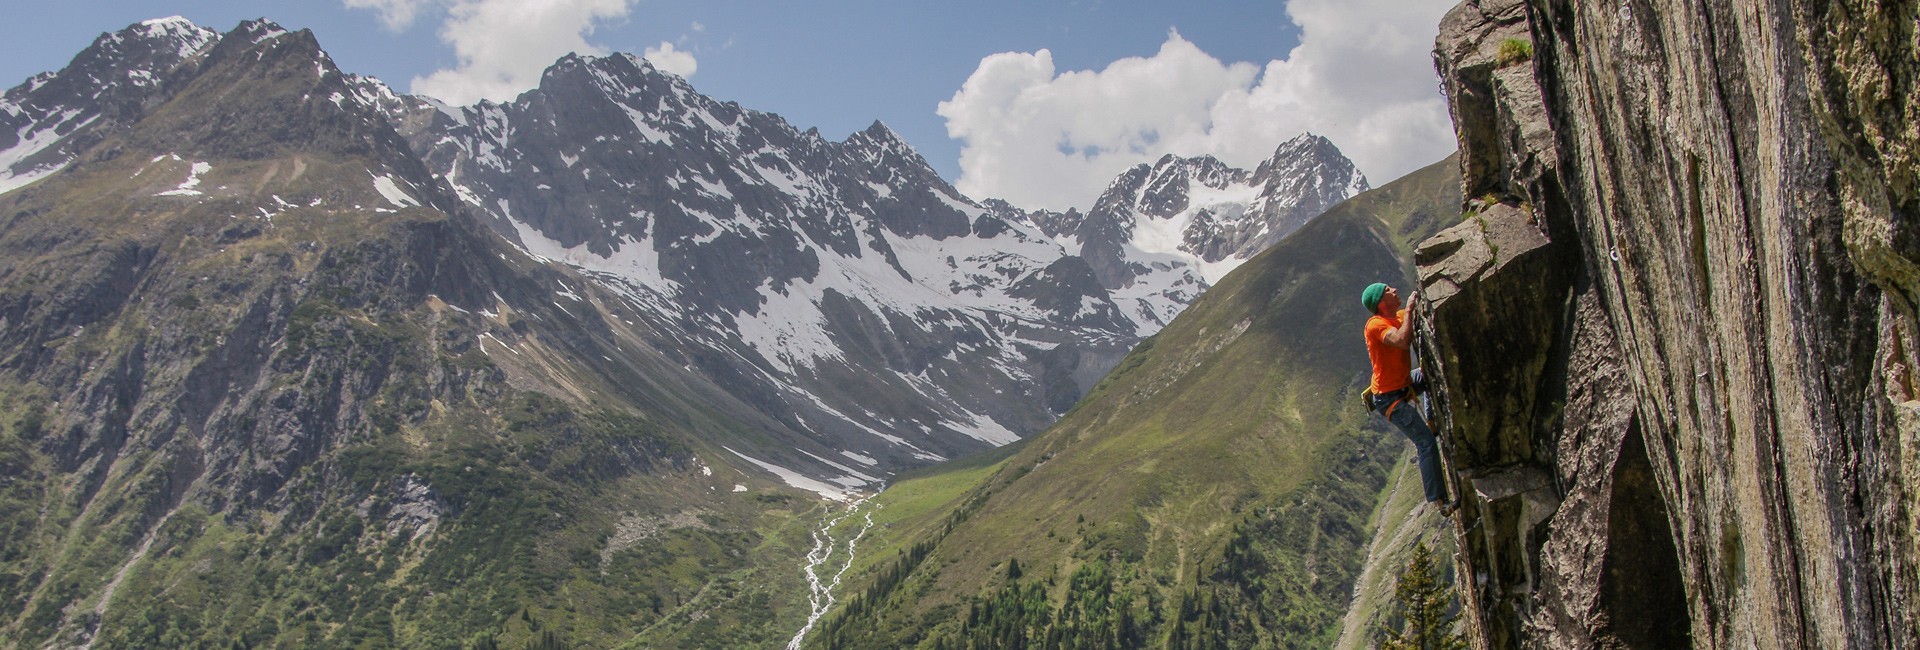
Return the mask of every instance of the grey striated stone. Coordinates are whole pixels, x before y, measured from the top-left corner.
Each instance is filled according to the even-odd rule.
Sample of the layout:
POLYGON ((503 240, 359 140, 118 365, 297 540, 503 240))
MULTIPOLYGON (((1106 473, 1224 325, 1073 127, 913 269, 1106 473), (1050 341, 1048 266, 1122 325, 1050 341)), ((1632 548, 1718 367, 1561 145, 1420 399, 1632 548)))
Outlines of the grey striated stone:
POLYGON ((1436 343, 1437 352, 1424 355, 1431 374, 1443 381, 1449 390, 1435 395, 1450 437, 1449 446, 1456 463, 1471 466, 1505 466, 1534 460, 1538 439, 1547 422, 1540 417, 1552 390, 1544 373, 1548 359, 1541 351, 1553 347, 1569 287, 1567 274, 1553 247, 1528 220, 1529 213, 1500 203, 1470 217, 1418 247, 1423 295, 1438 318, 1422 321, 1427 337, 1436 343))
POLYGON ((1460 136, 1466 207, 1491 216, 1495 202, 1531 211, 1543 242, 1503 265, 1492 234, 1462 225, 1422 245, 1418 258, 1433 315, 1422 346, 1437 379, 1436 415, 1467 502, 1458 521, 1469 625, 1478 647, 1906 648, 1920 646, 1920 462, 1920 401, 1916 401, 1916 295, 1920 295, 1920 131, 1908 108, 1920 101, 1916 2, 1634 2, 1609 5, 1533 0, 1462 3, 1443 23, 1435 54, 1460 136), (1514 37, 1533 43, 1530 62, 1502 64, 1498 44, 1514 37), (1550 488, 1516 489, 1507 477, 1545 474, 1550 488), (1538 520, 1523 511, 1556 503, 1538 520))
POLYGON ((389 487, 391 502, 386 518, 387 524, 386 529, 388 536, 396 536, 406 533, 411 541, 433 532, 449 509, 448 505, 437 491, 422 477, 415 473, 409 473, 393 480, 389 487))

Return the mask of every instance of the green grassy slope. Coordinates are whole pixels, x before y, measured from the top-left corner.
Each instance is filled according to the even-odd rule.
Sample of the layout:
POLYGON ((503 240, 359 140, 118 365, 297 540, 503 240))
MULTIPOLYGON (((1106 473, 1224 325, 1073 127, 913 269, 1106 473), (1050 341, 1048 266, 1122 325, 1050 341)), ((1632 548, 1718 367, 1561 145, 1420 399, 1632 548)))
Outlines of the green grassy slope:
MULTIPOLYGON (((1419 507, 1424 500, 1417 465, 1413 463, 1409 445, 1405 461, 1396 467, 1370 522, 1373 533, 1351 603, 1343 618, 1337 643, 1332 646, 1338 650, 1366 650, 1377 646, 1387 628, 1401 623, 1394 595, 1396 583, 1411 558, 1416 543, 1424 543, 1440 558, 1450 557, 1456 550, 1455 538, 1448 520, 1441 518, 1436 509, 1419 507)), ((1453 562, 1440 562, 1441 577, 1450 583, 1453 578, 1453 562)))
POLYGON ((1373 530, 1369 522, 1390 473, 1407 448, 1401 437, 1359 408, 1357 395, 1367 375, 1358 289, 1375 280, 1405 283, 1411 245, 1454 221, 1459 199, 1454 163, 1448 159, 1340 205, 1222 280, 1157 336, 1139 346, 1060 423, 994 464, 900 481, 879 499, 882 513, 916 524, 881 530, 871 545, 877 555, 845 606, 811 640, 815 647, 854 648, 1120 645, 1328 647, 1334 643, 1373 530))

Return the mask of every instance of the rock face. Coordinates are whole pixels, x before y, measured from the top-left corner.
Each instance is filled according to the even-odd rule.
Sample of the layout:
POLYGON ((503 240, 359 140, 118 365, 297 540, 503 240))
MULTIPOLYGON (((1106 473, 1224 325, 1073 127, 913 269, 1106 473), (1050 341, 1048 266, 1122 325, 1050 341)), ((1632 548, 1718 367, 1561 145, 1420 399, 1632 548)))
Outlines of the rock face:
POLYGON ((1635 2, 1607 5, 1549 0, 1468 0, 1444 19, 1435 56, 1458 128, 1466 219, 1416 251, 1429 311, 1421 355, 1437 378, 1436 413, 1461 495, 1459 571, 1475 644, 1482 648, 1747 647, 1893 648, 1920 645, 1920 389, 1916 305, 1920 305, 1920 132, 1909 110, 1920 98, 1914 2, 1635 2))

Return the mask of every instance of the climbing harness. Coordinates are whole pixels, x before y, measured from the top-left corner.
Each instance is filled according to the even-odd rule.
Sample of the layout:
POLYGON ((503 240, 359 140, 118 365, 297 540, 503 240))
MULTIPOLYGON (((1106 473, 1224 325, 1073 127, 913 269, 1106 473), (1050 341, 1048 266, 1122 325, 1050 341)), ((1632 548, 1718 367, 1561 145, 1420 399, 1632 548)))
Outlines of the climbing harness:
POLYGON ((1385 393, 1381 397, 1394 396, 1394 400, 1384 408, 1386 409, 1379 411, 1390 420, 1396 407, 1405 402, 1406 402, 1411 392, 1411 387, 1385 393))

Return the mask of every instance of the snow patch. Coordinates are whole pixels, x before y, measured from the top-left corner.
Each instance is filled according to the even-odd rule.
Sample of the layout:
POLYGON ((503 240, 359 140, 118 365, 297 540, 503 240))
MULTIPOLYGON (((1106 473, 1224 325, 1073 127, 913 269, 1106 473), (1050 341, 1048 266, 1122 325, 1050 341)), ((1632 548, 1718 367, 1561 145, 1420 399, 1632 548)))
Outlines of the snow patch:
POLYGON ((1198 256, 1181 250, 1195 218, 1204 212, 1214 214, 1216 219, 1226 222, 1239 221, 1249 206, 1259 199, 1264 186, 1249 184, 1236 184, 1223 188, 1213 188, 1198 182, 1188 182, 1188 208, 1165 219, 1138 214, 1133 225, 1131 245, 1144 252, 1175 257, 1201 269, 1205 280, 1210 284, 1216 283, 1229 272, 1246 260, 1230 256, 1221 262, 1206 263, 1198 256))
MULTIPOLYGON (((542 261, 557 261, 580 270, 605 286, 638 303, 663 310, 674 309, 674 298, 680 291, 679 284, 666 279, 660 270, 660 255, 655 249, 655 241, 651 235, 640 239, 629 238, 622 240, 611 254, 603 256, 593 251, 586 241, 569 249, 523 222, 510 217, 509 207, 503 199, 499 206, 502 216, 508 216, 526 252, 542 261)), ((658 222, 644 214, 634 214, 634 218, 647 219, 650 231, 658 222)), ((569 288, 563 295, 578 300, 582 299, 569 288)))
POLYGON ((257 45, 268 40, 272 40, 289 33, 288 31, 276 25, 268 25, 254 36, 253 44, 257 45))
POLYGON ((790 487, 814 492, 827 499, 845 502, 857 497, 847 489, 816 480, 789 469, 748 456, 730 448, 723 446, 729 452, 777 476, 790 487))
POLYGON ((824 464, 846 473, 846 475, 831 481, 850 487, 857 487, 879 482, 881 479, 870 476, 848 467, 805 451, 798 450, 802 453, 824 464))
POLYGON ((878 467, 878 460, 869 456, 845 450, 840 450, 839 453, 846 457, 871 467, 878 467))
POLYGON ((200 175, 210 172, 213 167, 207 162, 195 162, 191 166, 188 178, 173 190, 162 192, 157 196, 193 196, 204 195, 201 191, 195 189, 201 182, 200 175))
POLYGON ((786 283, 783 291, 774 289, 770 284, 759 287, 762 302, 756 313, 735 313, 736 328, 741 339, 771 365, 783 373, 791 376, 797 367, 816 367, 822 359, 844 360, 845 354, 831 338, 820 303, 824 298, 823 286, 813 283, 795 282, 786 283))
POLYGON ((949 422, 948 424, 960 433, 996 446, 1003 446, 1019 440, 1019 436, 990 417, 967 413, 968 421, 964 422, 949 422))
POLYGON ((53 174, 64 168, 74 160, 72 156, 23 169, 15 169, 18 165, 28 158, 40 153, 64 139, 62 132, 70 134, 91 124, 98 116, 91 116, 76 124, 69 124, 81 111, 71 109, 58 117, 23 125, 17 132, 17 144, 5 150, 0 150, 0 193, 5 193, 32 183, 53 174))
POLYGON ((817 192, 809 186, 815 184, 811 179, 781 171, 763 164, 756 159, 753 164, 753 169, 760 177, 779 191, 783 196, 798 197, 809 197, 817 192))
POLYGON ((703 176, 696 175, 690 179, 707 193, 717 198, 728 200, 732 199, 733 195, 724 185, 707 179, 703 176))
POLYGON ((391 176, 383 175, 372 175, 374 187, 390 204, 397 208, 416 207, 422 204, 418 201, 405 191, 401 189, 391 176))
POLYGON ((620 104, 621 108, 625 111, 638 134, 645 140, 669 146, 674 144, 672 135, 660 129, 654 125, 647 114, 624 104, 620 104))

